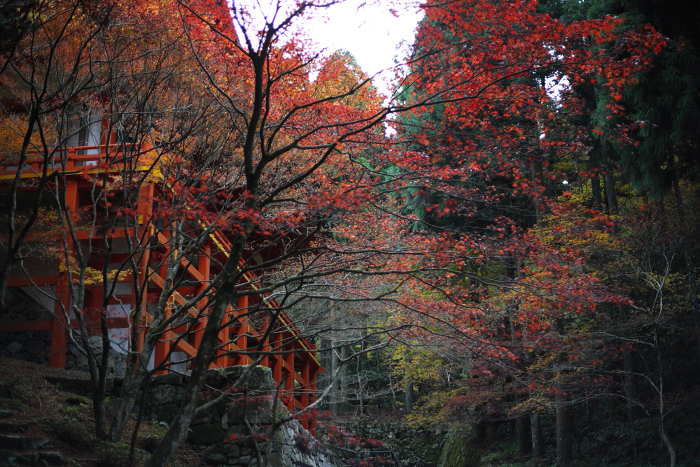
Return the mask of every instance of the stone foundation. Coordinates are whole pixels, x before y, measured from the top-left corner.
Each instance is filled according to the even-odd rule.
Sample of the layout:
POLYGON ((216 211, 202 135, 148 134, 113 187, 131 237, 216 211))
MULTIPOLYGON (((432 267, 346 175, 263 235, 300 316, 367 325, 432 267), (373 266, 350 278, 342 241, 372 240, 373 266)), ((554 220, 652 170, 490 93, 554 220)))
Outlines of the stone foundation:
MULTIPOLYGON (((0 333, 0 354, 7 357, 35 363, 48 365, 50 360, 51 342, 51 331, 26 331, 16 332, 0 333)), ((53 319, 53 315, 33 297, 18 287, 10 287, 7 291, 7 312, 0 314, 0 322, 12 322, 46 320, 53 319)), ((69 341, 67 348, 65 364, 66 369, 71 370, 88 371, 87 354, 69 341)), ((108 374, 114 376, 123 376, 126 372, 126 355, 110 348, 109 365, 108 374)), ((89 343, 99 362, 102 352, 102 343, 101 336, 92 336, 89 343)), ((74 336, 79 339, 77 332, 74 336)))
MULTIPOLYGON (((51 331, 26 331, 20 332, 0 333, 0 354, 7 357, 40 364, 49 364, 50 355, 51 331)), ((52 318, 52 315, 32 298, 19 288, 9 287, 7 291, 6 299, 7 311, 0 316, 0 322, 11 322, 45 320, 52 318)))
MULTIPOLYGON (((283 425, 276 433, 270 433, 271 426, 276 420, 288 416, 285 408, 279 405, 273 410, 274 385, 270 369, 260 366, 252 368, 247 384, 248 396, 244 398, 240 389, 196 416, 191 425, 187 440, 200 454, 205 462, 211 465, 238 467, 258 467, 256 444, 263 457, 263 466, 269 460, 272 467, 295 467, 299 465, 318 467, 334 467, 331 456, 296 420, 283 425), (253 432, 247 428, 246 419, 253 432)), ((154 377, 151 383, 148 405, 144 407, 144 414, 150 418, 170 424, 185 398, 186 375, 171 373, 154 377)), ((201 394, 201 405, 216 398, 235 381, 242 372, 248 370, 247 366, 234 366, 221 371, 208 370, 206 384, 208 389, 201 394)))
POLYGON ((26 332, 0 333, 0 351, 3 356, 20 360, 41 364, 48 365, 50 357, 51 331, 29 331, 26 332))
MULTIPOLYGON (((70 370, 89 371, 88 366, 88 361, 86 353, 70 342, 67 346, 65 368, 70 370)), ((115 351, 114 349, 110 348, 109 353, 108 376, 124 376, 126 373, 126 355, 115 351)), ((102 336, 93 336, 89 338, 89 345, 94 353, 99 365, 102 353, 102 336)), ((76 335, 76 340, 80 337, 76 335)))

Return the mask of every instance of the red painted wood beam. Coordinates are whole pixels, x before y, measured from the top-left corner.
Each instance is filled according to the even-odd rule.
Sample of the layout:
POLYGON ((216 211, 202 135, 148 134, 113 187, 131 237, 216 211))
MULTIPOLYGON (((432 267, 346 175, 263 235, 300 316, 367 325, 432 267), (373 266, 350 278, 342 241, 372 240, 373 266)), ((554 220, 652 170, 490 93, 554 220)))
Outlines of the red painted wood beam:
POLYGON ((29 321, 0 322, 0 332, 16 332, 39 331, 49 331, 53 329, 53 320, 33 320, 29 321))

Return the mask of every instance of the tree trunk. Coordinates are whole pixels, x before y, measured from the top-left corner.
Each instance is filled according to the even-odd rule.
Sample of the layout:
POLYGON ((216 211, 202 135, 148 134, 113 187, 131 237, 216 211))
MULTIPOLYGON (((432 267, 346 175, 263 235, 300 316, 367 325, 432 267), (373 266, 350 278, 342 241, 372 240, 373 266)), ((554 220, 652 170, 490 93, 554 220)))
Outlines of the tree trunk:
MULTIPOLYGON (((241 224, 241 233, 233 240, 228 258, 221 273, 224 279, 220 284, 211 302, 210 314, 204 329, 200 345, 192 366, 191 374, 186 390, 186 397, 165 435, 146 463, 145 467, 163 467, 167 465, 181 443, 185 440, 193 417, 198 404, 198 396, 204 389, 205 375, 210 363, 215 356, 222 321, 230 304, 237 303, 237 295, 236 283, 239 278, 238 269, 238 264, 248 237, 253 228, 252 221, 241 224)), ((255 193, 258 185, 252 184, 250 188, 251 193, 255 193)))
POLYGON ((488 437, 488 427, 486 423, 487 422, 477 422, 475 426, 476 436, 477 442, 480 443, 485 443, 488 437))
POLYGON ((606 170, 603 176, 606 198, 607 213, 610 215, 618 215, 618 206, 615 187, 614 184, 614 175, 611 171, 606 170))
MULTIPOLYGON (((148 360, 142 360, 137 364, 134 375, 127 375, 121 391, 118 405, 112 419, 112 423, 110 429, 109 439, 114 442, 120 441, 126 424, 143 389, 150 375, 147 369, 147 364, 148 360)), ((149 360, 153 345, 149 342, 148 337, 141 355, 143 359, 147 354, 149 360)))
MULTIPOLYGON (((535 212, 536 224, 539 228, 544 226, 543 219, 545 211, 542 201, 541 197, 534 197, 535 212)), ((541 161, 538 160, 533 163, 533 180, 538 183, 541 187, 545 188, 545 182, 543 174, 543 165, 541 161)))
POLYGON ((677 458, 675 450, 670 440, 663 427, 663 422, 661 425, 661 435, 664 443, 669 453, 670 457, 670 467, 675 467, 677 458))
POLYGON ((106 378, 109 367, 109 354, 111 350, 111 344, 109 338, 109 331, 105 313, 102 313, 100 319, 102 337, 102 353, 98 376, 97 386, 93 384, 93 406, 95 419, 96 435, 97 439, 107 439, 107 428, 106 397, 106 378))
POLYGON ((357 370, 358 380, 358 387, 359 413, 360 417, 363 417, 365 411, 364 398, 365 392, 364 394, 363 379, 365 367, 366 354, 364 353, 367 348, 367 344, 366 340, 367 336, 367 328, 363 326, 362 335, 362 340, 360 346, 361 354, 357 361, 357 365, 358 371, 357 370))
MULTIPOLYGON (((204 330, 202 340, 193 364, 192 370, 186 390, 186 398, 176 415, 167 432, 146 463, 145 467, 165 467, 168 463, 181 443, 185 440, 198 403, 198 396, 204 389, 204 380, 209 364, 214 358, 218 342, 218 337, 220 326, 229 304, 234 302, 237 296, 235 286, 225 282, 221 286, 212 303, 210 315, 204 330)), ((235 258, 236 266, 240 255, 238 251, 230 255, 226 265, 231 264, 231 258, 235 258)))
MULTIPOLYGON (((628 417, 630 421, 639 418, 642 414, 642 408, 638 402, 638 395, 636 382, 633 376, 635 372, 634 357, 632 348, 625 347, 623 354, 624 386, 628 417)), ((627 319, 625 311, 621 307, 619 315, 620 320, 626 328, 627 319)))
POLYGON ((600 181, 599 174, 596 172, 594 172, 591 178, 592 200, 594 210, 602 211, 602 197, 600 181))
POLYGON ((557 467, 567 467, 573 465, 572 421, 570 414, 570 408, 568 404, 568 397, 563 394, 562 387, 558 385, 555 397, 556 411, 556 425, 557 447, 557 467))
POLYGON ((530 430, 530 421, 528 416, 522 416, 515 419, 515 430, 519 448, 519 452, 521 456, 526 456, 532 453, 532 440, 530 430))
POLYGON ((153 316, 153 320, 145 337, 143 349, 134 363, 134 367, 129 368, 125 377, 120 395, 118 407, 113 416, 109 436, 111 440, 115 442, 120 440, 128 420, 141 393, 144 389, 151 374, 147 367, 148 363, 162 332, 161 325, 166 319, 165 312, 167 302, 170 296, 167 292, 171 287, 179 266, 178 254, 171 254, 165 279, 165 284, 153 316))
POLYGON ((614 175, 610 167, 610 162, 608 156, 608 143, 604 136, 601 136, 601 146, 602 160, 606 170, 603 173, 607 209, 607 213, 614 216, 618 214, 618 204, 616 194, 614 175))
POLYGON ((412 410, 415 399, 415 395, 412 382, 407 382, 405 388, 405 414, 411 414, 412 410))
POLYGON ((542 431, 541 426, 539 421, 539 417, 537 413, 530 413, 530 430, 531 434, 532 454, 534 459, 541 459, 544 455, 544 445, 542 431))

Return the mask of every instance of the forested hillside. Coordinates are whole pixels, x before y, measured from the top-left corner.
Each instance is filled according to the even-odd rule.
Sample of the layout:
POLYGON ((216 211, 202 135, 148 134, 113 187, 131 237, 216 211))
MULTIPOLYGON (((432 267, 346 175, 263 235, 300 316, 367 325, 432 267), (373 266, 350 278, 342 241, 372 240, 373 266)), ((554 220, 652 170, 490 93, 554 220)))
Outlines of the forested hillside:
MULTIPOLYGON (((469 427, 461 435, 497 458, 555 462, 559 465, 693 465, 699 454, 697 441, 698 365, 700 337, 697 297, 698 177, 698 9, 683 2, 668 4, 617 1, 557 2, 427 2, 410 61, 401 78, 399 99, 408 108, 392 121, 398 145, 371 158, 382 195, 376 199, 378 222, 390 211, 401 227, 386 235, 414 254, 399 259, 407 271, 396 288, 401 306, 389 306, 384 319, 411 327, 392 336, 393 346, 362 359, 341 380, 355 406, 402 407, 415 427, 469 427)), ((368 313, 368 330, 383 325, 368 313)))

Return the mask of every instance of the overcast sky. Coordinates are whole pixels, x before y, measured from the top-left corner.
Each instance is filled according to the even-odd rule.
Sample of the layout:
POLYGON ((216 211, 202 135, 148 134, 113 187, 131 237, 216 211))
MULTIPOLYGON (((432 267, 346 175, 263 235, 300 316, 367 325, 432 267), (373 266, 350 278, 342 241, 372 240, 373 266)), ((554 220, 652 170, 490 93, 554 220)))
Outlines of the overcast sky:
MULTIPOLYGON (((368 3, 363 0, 349 0, 324 10, 324 16, 307 21, 304 26, 310 37, 322 47, 332 52, 338 49, 346 50, 354 55, 362 69, 371 76, 393 66, 395 57, 403 58, 406 45, 412 44, 416 25, 423 15, 418 8, 397 7, 395 2, 379 1, 368 3)), ((392 72, 384 72, 374 84, 384 92, 388 90, 392 72)))
MULTIPOLYGON (((341 0, 338 4, 317 10, 307 10, 312 13, 301 23, 295 22, 290 31, 292 35, 300 29, 314 42, 329 55, 339 49, 349 51, 356 59, 363 71, 374 77, 374 83, 381 92, 387 93, 393 76, 391 69, 395 64, 395 59, 403 58, 408 47, 413 41, 416 25, 424 14, 416 5, 422 0, 341 0)), ((245 8, 250 15, 245 21, 252 30, 261 29, 266 22, 276 17, 275 25, 284 19, 285 13, 296 7, 296 3, 291 0, 228 0, 230 6, 235 3, 236 8, 245 8), (274 14, 281 7, 281 14, 274 14)))

